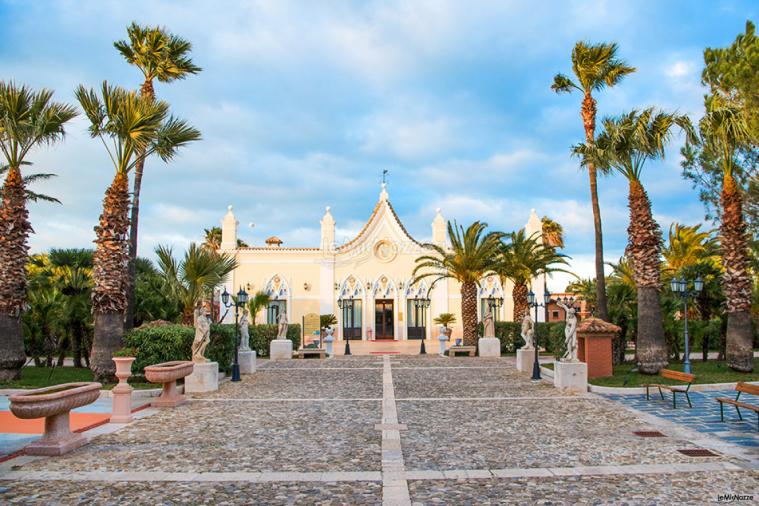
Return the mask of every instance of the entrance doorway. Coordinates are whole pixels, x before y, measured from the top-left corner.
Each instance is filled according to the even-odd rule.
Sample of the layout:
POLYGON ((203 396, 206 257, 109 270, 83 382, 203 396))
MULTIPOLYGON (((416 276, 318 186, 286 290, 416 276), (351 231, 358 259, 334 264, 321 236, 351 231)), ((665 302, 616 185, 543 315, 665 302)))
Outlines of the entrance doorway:
POLYGON ((375 339, 394 339, 394 328, 393 311, 394 307, 392 299, 380 299, 375 301, 375 339))

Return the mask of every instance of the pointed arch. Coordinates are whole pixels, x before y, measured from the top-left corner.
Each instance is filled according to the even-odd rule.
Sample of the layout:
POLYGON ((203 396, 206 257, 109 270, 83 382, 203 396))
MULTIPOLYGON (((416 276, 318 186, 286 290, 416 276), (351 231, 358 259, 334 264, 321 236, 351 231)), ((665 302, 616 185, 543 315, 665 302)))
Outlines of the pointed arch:
POLYGON ((398 292, 394 281, 389 277, 385 275, 380 275, 374 282, 372 285, 372 296, 376 299, 387 299, 396 298, 398 292))
POLYGON ((352 296, 355 299, 363 299, 365 296, 365 291, 364 284, 360 277, 351 274, 346 276, 339 286, 338 298, 347 298, 352 296))
POLYGON ((274 274, 268 281, 265 286, 265 291, 271 298, 275 298, 281 300, 288 300, 290 295, 289 285, 284 277, 278 274, 274 274))

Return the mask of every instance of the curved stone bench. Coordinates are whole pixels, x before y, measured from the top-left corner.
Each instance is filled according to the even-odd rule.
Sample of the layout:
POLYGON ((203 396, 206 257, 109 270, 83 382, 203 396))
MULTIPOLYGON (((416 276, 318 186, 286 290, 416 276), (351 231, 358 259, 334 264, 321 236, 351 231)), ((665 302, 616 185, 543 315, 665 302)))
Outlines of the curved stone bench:
POLYGON ((25 447, 25 453, 32 455, 41 455, 52 456, 61 455, 77 448, 87 443, 87 438, 80 434, 70 432, 69 415, 70 410, 87 405, 98 399, 102 385, 96 382, 79 382, 62 384, 28 391, 10 396, 10 410, 17 417, 23 419, 31 419, 45 417, 45 431, 42 437, 25 447))
POLYGON ((163 390, 160 396, 150 404, 154 407, 175 407, 187 401, 184 396, 178 393, 176 386, 176 381, 193 373, 194 363, 190 361, 171 361, 152 365, 144 368, 145 376, 148 381, 152 383, 159 383, 163 384, 163 390))

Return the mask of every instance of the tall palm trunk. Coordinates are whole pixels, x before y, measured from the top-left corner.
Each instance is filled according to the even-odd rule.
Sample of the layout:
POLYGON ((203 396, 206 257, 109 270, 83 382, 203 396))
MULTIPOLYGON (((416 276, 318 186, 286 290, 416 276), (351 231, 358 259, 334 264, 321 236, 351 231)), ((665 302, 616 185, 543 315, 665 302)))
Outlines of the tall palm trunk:
POLYGON ((638 302, 637 353, 640 371, 647 374, 655 374, 668 364, 668 353, 660 303, 660 256, 662 241, 662 235, 659 225, 652 217, 650 200, 640 181, 634 179, 629 182, 629 204, 630 214, 628 254, 633 263, 638 302))
MULTIPOLYGON (((126 331, 131 330, 134 326, 136 274, 137 244, 138 246, 138 229, 141 186, 144 168, 145 159, 140 156, 135 165, 135 174, 133 187, 129 239, 127 286, 127 303, 124 321, 124 326, 126 331)), ((155 97, 152 81, 148 79, 143 84, 141 88, 141 95, 154 99, 155 97)))
POLYGON ((467 282, 462 284, 461 289, 462 300, 461 304, 462 312, 463 336, 463 344, 469 346, 477 346, 477 284, 473 282, 467 282))
POLYGON ((748 372, 753 371, 753 338, 751 316, 750 312, 752 299, 752 281, 748 271, 749 267, 748 247, 745 223, 742 210, 742 197, 733 176, 726 173, 723 179, 723 188, 721 196, 722 218, 720 230, 724 270, 723 289, 726 297, 727 313, 726 356, 729 367, 737 371, 748 372))
POLYGON ((26 357, 24 346, 22 325, 20 316, 26 302, 26 266, 28 251, 27 237, 32 230, 28 217, 24 184, 19 168, 10 166, 2 192, 3 198, 0 213, 0 380, 18 379, 26 357))
POLYGON ((126 234, 129 227, 129 182, 126 174, 118 172, 106 193, 103 202, 103 210, 96 231, 96 250, 93 257, 93 277, 95 284, 93 291, 94 335, 91 359, 92 369, 98 380, 113 380, 115 372, 115 366, 112 360, 112 353, 120 348, 123 334, 123 320, 126 304, 127 270, 128 257, 127 252, 126 234))
POLYGON ((525 283, 520 283, 518 284, 514 284, 512 291, 512 297, 514 305, 513 314, 513 321, 517 322, 521 322, 525 314, 529 314, 528 288, 525 283))
MULTIPOLYGON (((590 163, 587 167, 589 178, 592 209, 594 222, 595 244, 596 297, 599 317, 605 321, 609 321, 605 282, 603 251, 603 238, 600 208, 598 197, 597 170, 594 164, 590 163)), ((587 92, 582 103, 581 112, 586 138, 587 145, 593 145, 595 138, 596 101, 587 92)))

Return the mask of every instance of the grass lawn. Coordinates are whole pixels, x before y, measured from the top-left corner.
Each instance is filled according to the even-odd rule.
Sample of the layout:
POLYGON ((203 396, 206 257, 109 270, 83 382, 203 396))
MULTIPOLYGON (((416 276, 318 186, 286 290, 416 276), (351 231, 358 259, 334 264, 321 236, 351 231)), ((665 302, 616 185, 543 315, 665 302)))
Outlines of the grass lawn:
MULTIPOLYGON (((759 381, 759 359, 755 359, 754 372, 750 373, 742 373, 731 370, 724 361, 710 360, 706 362, 699 360, 691 360, 691 372, 697 376, 693 384, 719 383, 726 383, 740 381, 759 381)), ((616 387, 636 387, 646 383, 678 384, 682 382, 665 379, 658 376, 647 375, 637 372, 637 366, 633 363, 624 363, 614 367, 614 375, 610 377, 592 379, 588 382, 594 385, 616 387)), ((677 371, 683 371, 683 362, 671 362, 666 368, 677 371)))
MULTIPOLYGON (((52 377, 51 374, 51 368, 27 366, 22 368, 21 379, 12 381, 0 382, 0 388, 40 388, 64 383, 93 381, 93 374, 91 370, 85 368, 63 367, 52 368, 52 377)), ((148 383, 132 383, 130 380, 130 385, 136 389, 141 389, 160 388, 160 385, 148 383)), ((115 386, 115 384, 106 384, 103 388, 109 390, 115 386)))

